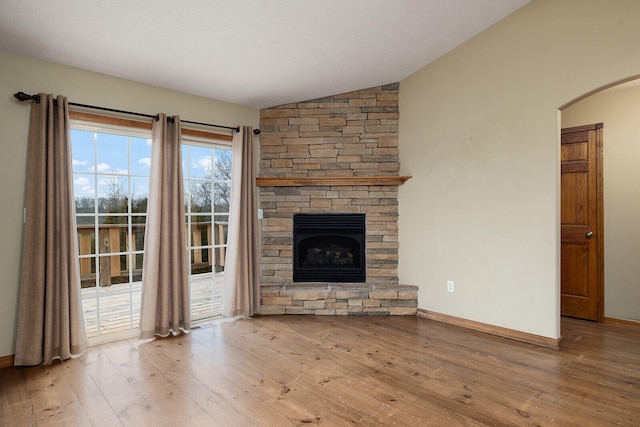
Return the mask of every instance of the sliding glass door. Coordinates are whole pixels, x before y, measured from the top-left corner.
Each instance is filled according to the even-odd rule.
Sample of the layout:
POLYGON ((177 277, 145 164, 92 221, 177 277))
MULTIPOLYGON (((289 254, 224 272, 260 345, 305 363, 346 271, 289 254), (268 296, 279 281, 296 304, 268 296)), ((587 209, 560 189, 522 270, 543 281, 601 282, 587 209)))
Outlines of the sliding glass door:
POLYGON ((183 141, 183 165, 186 221, 188 230, 188 246, 191 269, 190 279, 191 293, 192 319, 196 320, 221 314, 220 308, 227 242, 227 238, 231 181, 231 170, 232 152, 230 146, 199 142, 192 140, 183 141))
MULTIPOLYGON (((73 122, 71 132, 74 179, 74 189, 82 289, 82 298, 87 334, 93 343, 136 335, 138 330, 145 231, 151 152, 151 130, 78 122, 73 122)), ((232 148, 222 142, 213 144, 211 140, 183 139, 183 165, 185 196, 185 210, 188 235, 188 256, 191 264, 190 279, 192 319, 197 320, 219 315, 225 262, 231 182, 232 148)))
POLYGON ((149 132, 134 132, 127 129, 94 128, 90 126, 74 125, 71 131, 74 178, 74 194, 77 222, 77 231, 80 253, 79 261, 81 274, 82 298, 87 334, 91 340, 106 334, 131 335, 131 331, 138 328, 144 237, 149 180, 149 164, 151 148, 149 132))

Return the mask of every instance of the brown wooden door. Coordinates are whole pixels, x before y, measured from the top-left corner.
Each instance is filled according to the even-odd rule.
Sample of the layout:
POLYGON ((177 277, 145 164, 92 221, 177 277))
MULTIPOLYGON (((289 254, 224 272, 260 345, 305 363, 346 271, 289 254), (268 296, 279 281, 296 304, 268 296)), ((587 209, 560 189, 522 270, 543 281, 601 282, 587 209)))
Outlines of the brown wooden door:
POLYGON ((562 315, 597 321, 602 321, 604 317, 603 274, 602 155, 602 124, 597 124, 563 129, 561 133, 561 311, 562 315))

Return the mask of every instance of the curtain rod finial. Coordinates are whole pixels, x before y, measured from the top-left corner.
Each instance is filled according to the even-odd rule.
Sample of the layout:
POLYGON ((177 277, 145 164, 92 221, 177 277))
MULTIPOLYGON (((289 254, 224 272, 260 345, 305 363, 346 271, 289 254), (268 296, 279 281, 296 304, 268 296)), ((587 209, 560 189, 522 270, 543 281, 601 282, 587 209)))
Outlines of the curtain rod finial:
POLYGON ((254 129, 253 132, 255 135, 259 135, 261 133, 260 129, 254 129))
POLYGON ((40 99, 39 95, 29 95, 21 91, 14 94, 14 97, 20 101, 34 100, 39 103, 40 99))

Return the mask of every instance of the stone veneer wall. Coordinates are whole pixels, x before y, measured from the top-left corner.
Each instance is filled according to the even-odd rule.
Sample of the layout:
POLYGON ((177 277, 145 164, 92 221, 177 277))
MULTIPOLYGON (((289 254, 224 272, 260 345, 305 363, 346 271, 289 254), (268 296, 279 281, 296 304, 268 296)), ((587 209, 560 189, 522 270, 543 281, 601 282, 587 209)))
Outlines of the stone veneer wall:
MULTIPOLYGON (((259 198, 264 217, 261 222, 261 257, 262 313, 297 312, 304 307, 323 310, 335 302, 335 290, 341 288, 346 292, 356 292, 365 300, 371 299, 362 293, 367 288, 373 291, 397 287, 398 233, 397 185, 333 185, 329 186, 259 187, 259 198), (292 218, 294 213, 366 213, 366 284, 332 284, 327 286, 292 283, 292 218), (291 291, 297 287, 306 287, 305 295, 315 297, 318 292, 328 298, 324 304, 315 299, 291 299, 291 291), (277 290, 280 285, 285 287, 281 296, 277 290)), ((297 103, 289 104, 261 110, 260 129, 260 177, 271 178, 382 176, 398 175, 400 169, 398 148, 399 90, 398 83, 297 103)), ((400 293, 410 306, 416 306, 417 293, 400 293)), ((332 310, 316 314, 337 314, 332 310)), ((412 292, 416 289, 403 288, 402 292, 412 292)), ((396 314, 411 314, 404 311, 396 314)))

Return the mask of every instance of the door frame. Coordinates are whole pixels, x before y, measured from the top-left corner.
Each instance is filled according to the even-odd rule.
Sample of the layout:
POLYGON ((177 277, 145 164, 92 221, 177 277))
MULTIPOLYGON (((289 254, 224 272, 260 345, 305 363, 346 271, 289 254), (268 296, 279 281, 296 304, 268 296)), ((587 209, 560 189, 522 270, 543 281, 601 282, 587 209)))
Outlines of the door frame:
MULTIPOLYGON (((593 124, 565 128, 561 128, 561 135, 565 133, 596 130, 596 222, 595 226, 597 275, 597 296, 598 300, 596 321, 600 323, 605 321, 604 305, 605 301, 604 286, 604 187, 603 183, 604 179, 603 168, 603 132, 604 124, 602 122, 593 124)), ((561 292, 561 285, 558 290, 561 292)))

